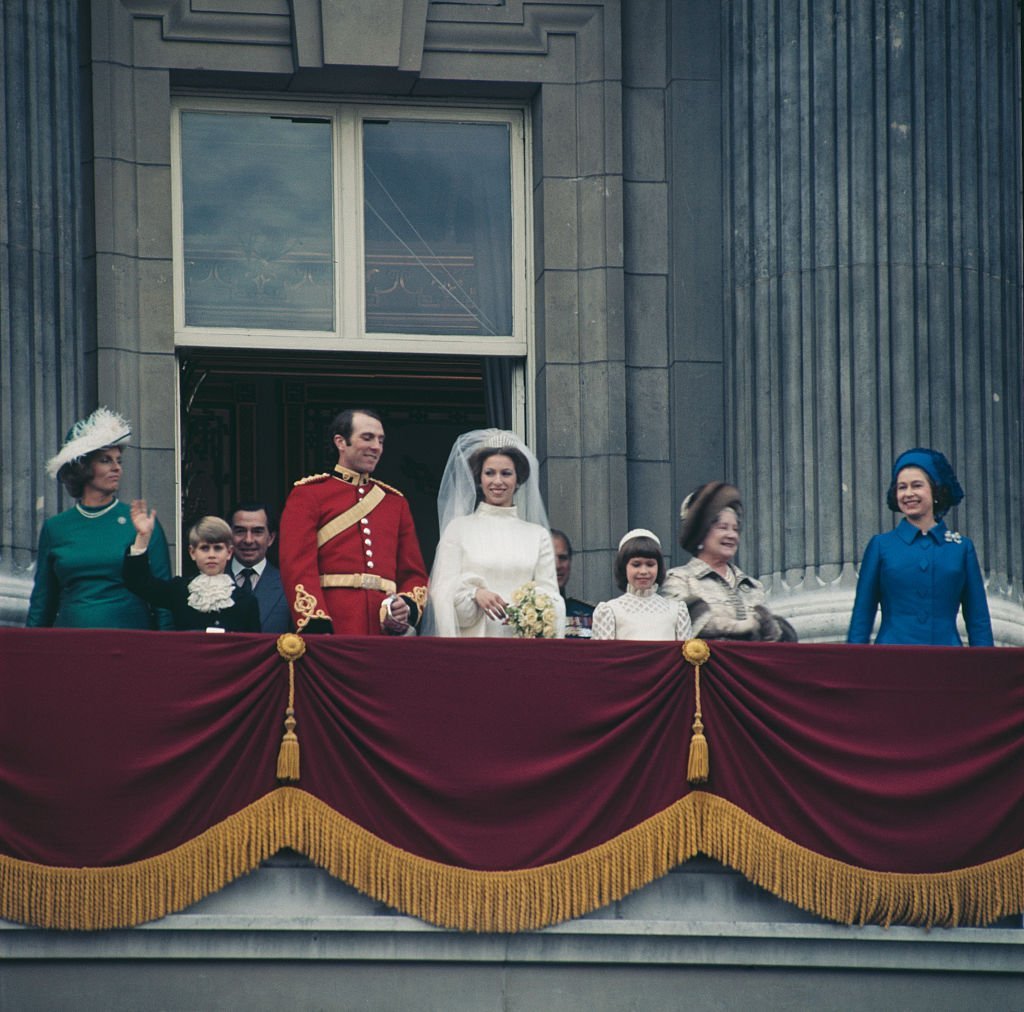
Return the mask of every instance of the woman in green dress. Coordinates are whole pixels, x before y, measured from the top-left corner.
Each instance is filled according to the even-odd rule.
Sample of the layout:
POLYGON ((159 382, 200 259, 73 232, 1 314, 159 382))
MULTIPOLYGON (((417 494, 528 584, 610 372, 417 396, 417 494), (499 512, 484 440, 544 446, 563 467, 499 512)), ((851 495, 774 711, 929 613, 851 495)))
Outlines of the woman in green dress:
MULTIPOLYGON (((136 537, 128 506, 117 498, 122 475, 122 447, 131 435, 130 425, 122 416, 101 407, 71 428, 62 450, 46 464, 49 475, 58 478, 76 502, 73 507, 45 521, 40 536, 35 576, 27 621, 29 627, 172 629, 170 614, 155 610, 125 587, 122 575, 124 552, 136 537)), ((149 547, 152 572, 164 580, 171 577, 165 533, 157 525, 149 547)))

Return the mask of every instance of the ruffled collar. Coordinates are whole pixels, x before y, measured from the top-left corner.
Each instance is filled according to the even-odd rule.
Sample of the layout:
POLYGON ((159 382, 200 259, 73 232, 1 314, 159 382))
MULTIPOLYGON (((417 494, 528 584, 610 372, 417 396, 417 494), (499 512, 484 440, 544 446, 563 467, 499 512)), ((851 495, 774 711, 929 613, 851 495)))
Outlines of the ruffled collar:
POLYGON ((658 588, 657 584, 649 588, 641 589, 637 589, 627 583, 626 593, 629 595, 640 598, 649 598, 657 595, 658 588))
POLYGON ((203 574, 197 576, 188 584, 189 596, 187 605, 197 611, 207 613, 222 610, 230 607, 235 603, 232 594, 235 587, 234 581, 226 572, 214 576, 203 574))
POLYGON ((476 512, 481 515, 508 518, 518 518, 518 511, 516 506, 506 507, 501 507, 492 505, 485 502, 480 502, 476 508, 476 512))

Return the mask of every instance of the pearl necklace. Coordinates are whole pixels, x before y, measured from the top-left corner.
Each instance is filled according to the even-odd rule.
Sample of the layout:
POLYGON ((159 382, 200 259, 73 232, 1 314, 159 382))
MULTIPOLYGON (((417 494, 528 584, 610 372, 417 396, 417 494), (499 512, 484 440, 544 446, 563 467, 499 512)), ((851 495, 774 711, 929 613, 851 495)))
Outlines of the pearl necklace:
POLYGON ((75 502, 75 507, 80 514, 88 519, 95 519, 104 515, 114 508, 119 501, 116 495, 111 502, 106 506, 96 511, 90 511, 82 505, 80 500, 75 502))

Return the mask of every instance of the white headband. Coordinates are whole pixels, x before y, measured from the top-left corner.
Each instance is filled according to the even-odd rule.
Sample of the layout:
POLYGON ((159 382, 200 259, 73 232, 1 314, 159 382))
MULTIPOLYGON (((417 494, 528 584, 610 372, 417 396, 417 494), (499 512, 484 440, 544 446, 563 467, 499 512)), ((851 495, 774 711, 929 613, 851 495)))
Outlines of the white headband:
POLYGON ((636 538, 643 537, 649 538, 655 542, 660 550, 661 546, 660 539, 652 531, 642 528, 639 528, 628 531, 622 538, 619 543, 619 550, 629 541, 636 538))

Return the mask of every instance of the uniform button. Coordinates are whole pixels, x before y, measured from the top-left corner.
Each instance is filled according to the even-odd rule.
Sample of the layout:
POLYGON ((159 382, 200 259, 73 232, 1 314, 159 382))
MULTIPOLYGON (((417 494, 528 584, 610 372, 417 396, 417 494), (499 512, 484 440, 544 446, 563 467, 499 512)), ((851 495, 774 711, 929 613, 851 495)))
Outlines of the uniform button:
POLYGON ((928 571, 930 563, 927 559, 920 562, 920 569, 923 571, 928 571))
POLYGON ((369 535, 372 533, 371 528, 368 527, 364 528, 363 532, 365 535, 369 535))
POLYGON ((371 546, 373 541, 369 538, 365 538, 367 539, 364 539, 364 544, 367 546, 371 546))
POLYGON ((366 551, 366 556, 368 557, 372 557, 373 553, 373 552, 369 547, 366 551))
POLYGON ((369 521, 364 517, 360 518, 360 522, 363 526, 368 525, 369 521))
POLYGON ((358 490, 358 495, 363 495, 365 492, 365 487, 361 486, 360 486, 358 490))
POLYGON ((367 561, 366 566, 371 569, 374 567, 374 563, 371 561, 367 561))

